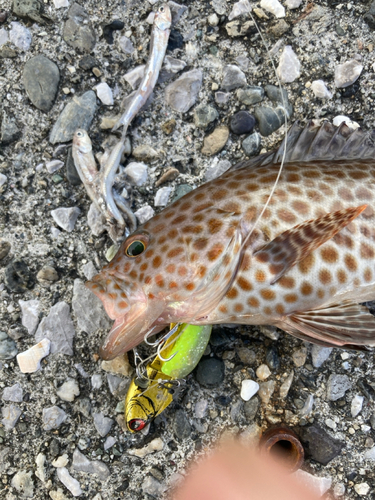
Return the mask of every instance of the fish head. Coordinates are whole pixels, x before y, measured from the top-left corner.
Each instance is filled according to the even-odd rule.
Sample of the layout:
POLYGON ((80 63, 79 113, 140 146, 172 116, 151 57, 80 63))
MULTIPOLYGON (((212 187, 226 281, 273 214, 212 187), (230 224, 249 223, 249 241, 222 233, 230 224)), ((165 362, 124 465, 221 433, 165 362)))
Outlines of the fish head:
POLYGON ((91 140, 86 130, 82 129, 78 129, 74 132, 73 139, 73 149, 74 149, 79 152, 79 153, 84 154, 88 153, 92 151, 92 145, 91 140))
POLYGON ((101 355, 106 359, 110 359, 129 350, 142 342, 148 332, 156 333, 171 323, 201 323, 203 317, 216 307, 229 288, 234 277, 240 261, 241 246, 244 236, 240 222, 233 213, 228 213, 211 206, 211 203, 195 204, 190 194, 182 198, 148 221, 122 243, 114 259, 96 276, 86 284, 102 301, 109 316, 116 321, 102 348, 101 355))
POLYGON ((157 12, 155 14, 154 21, 154 25, 158 28, 163 31, 170 29, 172 21, 172 17, 170 7, 166 4, 162 4, 159 8, 157 12))

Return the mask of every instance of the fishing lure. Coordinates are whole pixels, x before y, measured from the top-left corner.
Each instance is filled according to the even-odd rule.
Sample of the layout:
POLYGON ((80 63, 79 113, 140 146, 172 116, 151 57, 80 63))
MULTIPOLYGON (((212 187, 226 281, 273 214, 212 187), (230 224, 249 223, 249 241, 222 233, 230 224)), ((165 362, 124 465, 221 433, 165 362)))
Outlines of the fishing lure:
POLYGON ((171 325, 171 329, 166 338, 162 336, 160 348, 153 361, 144 368, 144 361, 137 366, 137 374, 132 380, 125 401, 125 418, 128 429, 132 432, 139 432, 149 423, 164 411, 173 400, 174 390, 179 387, 181 379, 187 376, 196 366, 206 349, 212 329, 211 325, 198 326, 183 324, 171 325))

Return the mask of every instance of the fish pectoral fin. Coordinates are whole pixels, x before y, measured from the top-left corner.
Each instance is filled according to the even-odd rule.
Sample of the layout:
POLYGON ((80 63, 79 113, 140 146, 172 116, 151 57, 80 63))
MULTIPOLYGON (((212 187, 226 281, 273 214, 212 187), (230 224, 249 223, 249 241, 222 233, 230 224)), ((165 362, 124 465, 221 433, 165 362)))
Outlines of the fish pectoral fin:
POLYGON ((375 345, 375 318, 369 311, 366 306, 346 301, 340 304, 336 304, 327 308, 309 311, 297 312, 285 317, 278 324, 279 327, 295 336, 304 340, 322 345, 334 347, 341 347, 361 349, 361 346, 368 346, 375 345))
POLYGON ((255 252, 254 256, 260 263, 269 263, 269 271, 276 276, 271 282, 272 285, 279 279, 293 266, 302 260, 309 254, 332 237, 357 217, 366 209, 367 205, 362 205, 357 207, 353 207, 333 212, 328 213, 321 217, 304 222, 280 234, 273 240, 255 252))

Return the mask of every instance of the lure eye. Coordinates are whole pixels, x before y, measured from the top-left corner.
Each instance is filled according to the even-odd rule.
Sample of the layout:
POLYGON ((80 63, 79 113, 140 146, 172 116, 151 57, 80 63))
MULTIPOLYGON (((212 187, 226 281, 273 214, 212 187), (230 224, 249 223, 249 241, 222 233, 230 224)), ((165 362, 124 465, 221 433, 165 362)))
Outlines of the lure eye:
POLYGON ((131 431, 136 432, 140 431, 145 427, 147 422, 145 420, 139 419, 133 419, 128 422, 128 426, 131 431))
POLYGON ((145 251, 146 247, 145 243, 139 240, 135 240, 129 244, 126 249, 125 252, 128 257, 135 257, 141 254, 145 251))

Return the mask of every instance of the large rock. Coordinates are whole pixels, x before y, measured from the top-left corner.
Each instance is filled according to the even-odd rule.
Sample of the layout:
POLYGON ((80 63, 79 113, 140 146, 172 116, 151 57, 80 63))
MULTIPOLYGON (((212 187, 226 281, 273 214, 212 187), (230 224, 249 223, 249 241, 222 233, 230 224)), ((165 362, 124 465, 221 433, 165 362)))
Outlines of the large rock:
POLYGON ((56 64, 46 57, 42 55, 38 55, 28 60, 25 65, 23 73, 23 81, 28 97, 35 106, 43 111, 48 112, 52 107, 57 91, 60 77, 59 70, 56 64))
POLYGON ((96 40, 96 35, 91 23, 88 15, 84 9, 78 4, 74 3, 68 11, 68 18, 64 25, 63 33, 63 37, 66 43, 72 47, 84 52, 91 52, 95 46, 96 40))

